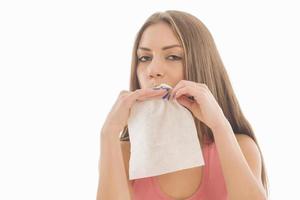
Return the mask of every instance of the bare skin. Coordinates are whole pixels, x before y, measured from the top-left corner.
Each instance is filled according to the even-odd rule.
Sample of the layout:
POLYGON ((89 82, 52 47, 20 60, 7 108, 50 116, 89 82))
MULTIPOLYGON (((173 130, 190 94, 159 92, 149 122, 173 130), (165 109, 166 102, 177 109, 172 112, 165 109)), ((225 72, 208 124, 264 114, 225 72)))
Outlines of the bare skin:
MULTIPOLYGON (((203 171, 203 167, 194 167, 196 168, 192 168, 178 171, 161 175, 154 177, 157 181, 159 184, 160 190, 166 195, 172 198, 177 199, 186 199, 191 196, 195 193, 202 182, 203 171)), ((127 142, 123 141, 121 147, 122 145, 122 148, 124 163, 126 170, 127 176, 128 178, 128 172, 130 153, 130 142, 127 142)), ((130 181, 131 184, 133 184, 133 181, 130 181)))
MULTIPOLYGON (((233 132, 232 128, 219 105, 208 88, 207 85, 190 81, 184 80, 184 74, 183 49, 179 47, 169 48, 164 51, 164 47, 172 45, 179 45, 179 42, 169 26, 163 23, 158 23, 147 28, 143 34, 140 42, 139 47, 145 47, 149 50, 139 48, 137 53, 140 60, 137 74, 141 87, 148 87, 154 84, 166 83, 173 87, 171 94, 178 102, 188 108, 196 118, 204 123, 211 128, 220 160, 221 166, 225 181, 229 199, 234 200, 266 200, 266 195, 262 184, 261 175, 261 158, 256 144, 250 137, 244 134, 238 134, 233 132), (190 102, 186 95, 190 95, 194 97, 195 101, 190 102)), ((184 199, 191 196, 199 185, 203 176, 203 169, 200 168, 196 169, 190 169, 156 177, 159 181, 161 190, 170 197, 177 199, 184 199)))
MULTIPOLYGON (((169 26, 163 23, 159 23, 149 26, 143 33, 139 46, 144 48, 139 48, 137 53, 139 60, 137 74, 140 85, 142 89, 137 92, 133 92, 123 91, 108 116, 102 130, 103 135, 100 137, 108 143, 116 143, 119 138, 115 136, 125 127, 129 114, 130 108, 137 99, 141 100, 147 98, 161 97, 162 93, 151 92, 146 90, 162 83, 166 83, 174 88, 180 81, 184 79, 183 50, 181 47, 170 47, 174 45, 181 45, 169 26), (162 49, 169 46, 166 50, 162 49)), ((214 126, 213 132, 216 140, 216 144, 230 199, 237 200, 241 199, 248 200, 265 200, 261 179, 261 164, 260 155, 256 145, 253 140, 245 135, 238 135, 233 133, 231 127, 226 123, 221 123, 220 126, 214 126)), ((128 181, 128 170, 130 154, 130 142, 121 142, 121 148, 124 167, 117 169, 120 158, 119 154, 115 155, 116 160, 111 161, 111 165, 104 165, 111 160, 107 155, 101 162, 103 166, 101 173, 104 178, 98 180, 103 180, 99 185, 98 196, 103 199, 124 199, 125 192, 128 200, 132 196, 132 181, 128 181), (114 173, 121 174, 122 180, 118 176, 111 180, 114 173), (110 197, 121 192, 124 196, 116 197, 110 197), (107 187, 110 185, 116 185, 119 187, 107 187), (112 172, 111 166, 115 171, 112 172), (112 173, 107 175, 110 171, 112 173), (127 178, 125 181, 125 174, 127 178)), ((155 177, 159 184, 161 191, 173 199, 185 199, 193 195, 202 182, 203 172, 203 167, 197 167, 189 169, 183 170, 161 175, 155 177)), ((203 142, 200 136, 200 142, 202 148, 203 142)), ((179 100, 185 96, 176 98, 179 100)), ((106 145, 108 150, 110 145, 106 145)))
MULTIPOLYGON (((175 47, 164 50, 161 49, 167 46, 176 45, 180 46, 180 43, 170 28, 165 23, 158 23, 147 28, 144 32, 141 39, 139 47, 146 47, 151 50, 145 50, 141 48, 138 48, 137 54, 140 61, 139 62, 137 68, 137 73, 140 84, 142 88, 152 87, 162 83, 166 83, 174 88, 177 83, 184 78, 184 59, 184 52, 182 47, 175 47)), ((187 169, 161 175, 155 177, 159 184, 161 191, 172 198, 179 199, 183 199, 192 195, 197 189, 202 181, 203 167, 194 167, 196 168, 187 169)))

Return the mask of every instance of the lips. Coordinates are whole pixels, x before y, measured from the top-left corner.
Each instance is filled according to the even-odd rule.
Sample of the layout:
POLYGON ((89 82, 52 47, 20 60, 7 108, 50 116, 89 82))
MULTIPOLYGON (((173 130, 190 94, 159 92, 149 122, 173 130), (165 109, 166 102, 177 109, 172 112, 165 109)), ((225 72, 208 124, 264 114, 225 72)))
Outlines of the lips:
POLYGON ((167 95, 166 93, 162 98, 164 99, 168 99, 169 101, 170 95, 170 90, 173 88, 167 84, 162 83, 162 84, 156 86, 153 88, 158 88, 165 89, 167 91, 167 95))
POLYGON ((153 87, 155 88, 161 88, 165 89, 166 88, 170 89, 173 87, 167 84, 163 83, 155 86, 153 87))

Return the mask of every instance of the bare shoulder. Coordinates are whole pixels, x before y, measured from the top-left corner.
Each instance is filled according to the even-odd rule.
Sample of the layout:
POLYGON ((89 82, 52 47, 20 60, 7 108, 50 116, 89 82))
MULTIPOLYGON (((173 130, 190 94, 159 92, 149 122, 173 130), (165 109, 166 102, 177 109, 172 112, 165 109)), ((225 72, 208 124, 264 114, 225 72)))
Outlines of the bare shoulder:
POLYGON ((245 134, 235 134, 237 140, 244 156, 246 158, 247 162, 253 173, 260 181, 261 177, 261 172, 262 168, 261 159, 261 155, 258 147, 255 141, 249 136, 245 134))
POLYGON ((255 141, 249 136, 245 134, 235 134, 240 147, 244 154, 247 154, 247 156, 251 156, 252 157, 261 159, 260 158, 260 152, 258 147, 255 141))
POLYGON ((258 147, 255 141, 249 136, 245 134, 243 134, 237 133, 239 134, 235 134, 237 140, 241 148, 249 153, 250 153, 254 154, 259 153, 260 155, 258 147))
POLYGON ((252 144, 256 145, 255 141, 249 136, 245 134, 240 133, 236 133, 235 135, 239 143, 240 143, 240 142, 244 144, 248 144, 252 145, 250 144, 254 145, 252 144))

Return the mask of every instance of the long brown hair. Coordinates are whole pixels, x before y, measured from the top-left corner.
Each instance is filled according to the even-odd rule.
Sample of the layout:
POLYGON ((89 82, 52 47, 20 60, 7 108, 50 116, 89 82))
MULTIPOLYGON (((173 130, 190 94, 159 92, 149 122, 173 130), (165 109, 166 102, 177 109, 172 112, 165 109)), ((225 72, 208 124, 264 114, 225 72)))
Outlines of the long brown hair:
MULTIPOLYGON (((268 188, 268 181, 263 156, 255 135, 251 126, 243 114, 233 89, 227 73, 217 49, 213 38, 211 34, 204 24, 196 17, 186 12, 174 10, 170 10, 163 12, 157 12, 151 15, 141 27, 136 36, 132 54, 130 86, 130 91, 134 91, 141 88, 137 76, 137 50, 142 34, 147 27, 158 22, 164 22, 170 26, 181 43, 184 50, 185 69, 184 76, 186 80, 206 84, 222 109, 232 128, 234 133, 244 134, 250 136, 256 143, 260 152, 262 161, 262 169, 261 180, 268 196, 269 193, 268 188)), ((209 141, 214 141, 213 135, 210 128, 200 121, 194 118, 198 134, 198 138, 202 137, 202 135, 209 139, 209 141)), ((121 141, 129 141, 128 127, 126 126, 122 132, 120 138, 121 141)))

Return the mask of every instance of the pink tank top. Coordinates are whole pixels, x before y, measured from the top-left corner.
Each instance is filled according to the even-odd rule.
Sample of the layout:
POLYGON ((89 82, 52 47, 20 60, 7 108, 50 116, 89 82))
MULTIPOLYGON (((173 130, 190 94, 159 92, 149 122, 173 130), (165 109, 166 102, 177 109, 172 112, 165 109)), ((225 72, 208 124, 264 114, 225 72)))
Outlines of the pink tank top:
MULTIPOLYGON (((204 143, 203 148, 203 155, 205 163, 203 170, 203 174, 201 183, 196 192, 185 200, 228 200, 228 197, 226 189, 225 181, 223 175, 215 143, 204 143)), ((133 180, 133 200, 174 200, 166 194, 161 190, 159 185, 155 177, 148 177, 144 178, 138 179, 133 180)))

